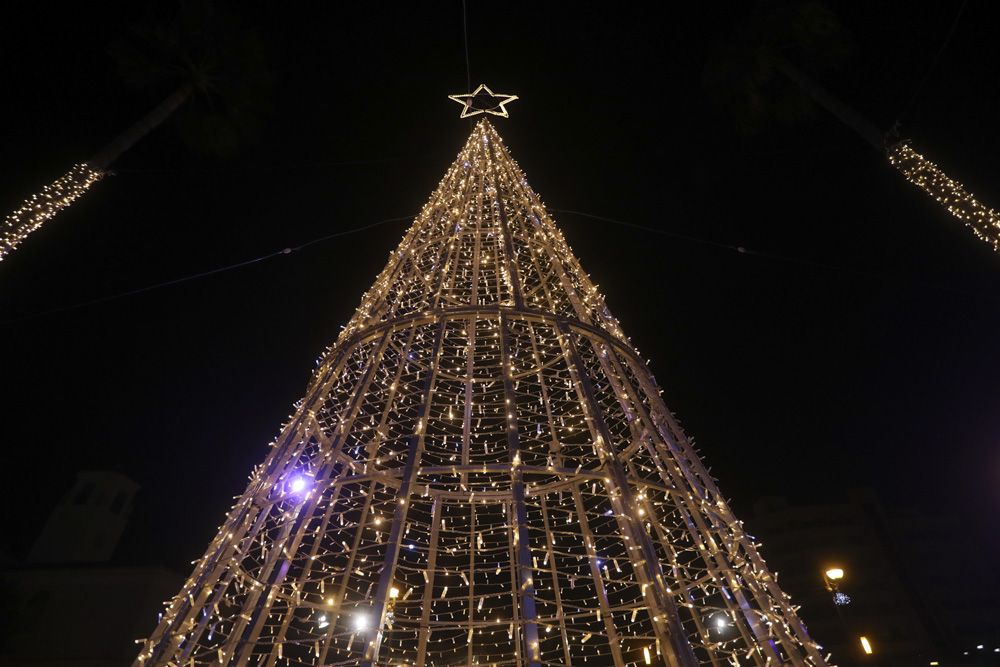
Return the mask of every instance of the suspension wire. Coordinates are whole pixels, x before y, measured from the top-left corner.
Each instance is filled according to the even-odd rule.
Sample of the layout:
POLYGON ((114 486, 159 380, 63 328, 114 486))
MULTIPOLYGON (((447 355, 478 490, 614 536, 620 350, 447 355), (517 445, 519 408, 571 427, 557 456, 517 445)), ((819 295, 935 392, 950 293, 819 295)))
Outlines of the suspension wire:
POLYGON ((312 245, 395 222, 405 221, 415 219, 415 214, 385 219, 363 226, 333 233, 312 239, 293 247, 289 247, 254 258, 153 284, 80 302, 27 315, 2 322, 0 326, 5 326, 104 303, 191 281, 248 266, 282 255, 289 255, 312 245))
POLYGON ((701 244, 732 250, 739 252, 746 252, 746 249, 742 247, 692 236, 619 220, 607 217, 574 210, 546 207, 547 211, 555 213, 564 213, 588 218, 622 226, 646 231, 657 234, 701 244))
POLYGON ((462 0, 463 38, 464 36, 464 47, 467 81, 467 91, 472 93, 471 82, 471 71, 468 41, 467 16, 466 0, 462 0))
POLYGON ((549 211, 575 215, 656 234, 731 251, 741 254, 755 256, 767 259, 789 263, 851 273, 869 277, 887 278, 887 274, 856 268, 831 264, 755 250, 744 246, 725 243, 664 230, 573 210, 548 208, 549 211))
POLYGON ((924 75, 915 88, 910 98, 897 117, 897 126, 903 118, 908 115, 917 99, 930 78, 938 63, 941 57, 949 45, 956 32, 958 26, 968 4, 968 0, 963 0, 940 47, 928 67, 924 75))
MULTIPOLYGON (((262 262, 283 255, 289 255, 313 245, 387 224, 415 219, 415 214, 385 219, 352 229, 339 231, 306 241, 296 246, 289 247, 254 258, 130 290, 96 298, 61 307, 51 309, 0 322, 0 327, 96 305, 203 278, 262 262)), ((688 235, 575 210, 547 207, 548 212, 567 214, 591 219, 702 245, 769 260, 880 279, 897 279, 901 276, 860 268, 834 264, 757 250, 741 246, 688 235)), ((926 287, 967 295, 996 297, 995 294, 968 290, 922 281, 914 281, 926 287)))
POLYGON ((194 169, 132 168, 128 167, 111 169, 108 173, 115 175, 129 175, 133 174, 150 175, 203 173, 208 174, 237 172, 285 172, 300 169, 312 169, 345 166, 356 166, 373 165, 410 160, 418 160, 425 159, 426 155, 416 155, 412 156, 395 156, 382 158, 360 159, 333 161, 304 162, 277 164, 272 163, 262 164, 250 164, 224 165, 201 169, 194 169))
POLYGON ((964 289, 910 278, 905 276, 861 268, 834 264, 774 253, 756 250, 739 245, 735 245, 687 235, 574 210, 545 207, 548 212, 563 213, 592 219, 647 232, 731 251, 741 254, 779 262, 822 269, 837 272, 849 273, 864 277, 885 280, 906 278, 925 287, 953 293, 974 296, 997 298, 996 293, 964 289))

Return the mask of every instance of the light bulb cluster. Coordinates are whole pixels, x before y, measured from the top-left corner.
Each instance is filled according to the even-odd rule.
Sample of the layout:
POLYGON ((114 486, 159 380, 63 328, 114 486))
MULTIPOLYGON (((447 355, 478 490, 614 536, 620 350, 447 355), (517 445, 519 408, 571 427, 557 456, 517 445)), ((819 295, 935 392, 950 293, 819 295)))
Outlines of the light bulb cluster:
POLYGON ((336 343, 323 354, 306 398, 301 401, 202 559, 139 655, 142 665, 268 664, 273 665, 385 664, 400 665, 664 664, 670 654, 687 651, 704 664, 826 664, 800 622, 682 431, 662 403, 653 379, 493 129, 481 122, 336 343))
POLYGON ((916 151, 907 142, 900 142, 889 148, 887 153, 890 163, 900 171, 908 181, 923 190, 941 204, 954 216, 963 222, 978 238, 991 246, 994 251, 1000 251, 1000 213, 986 206, 979 201, 959 182, 949 177, 935 164, 916 151))
POLYGON ((0 230, 0 262, 12 252, 33 232, 78 198, 103 176, 103 172, 94 169, 84 163, 73 166, 71 170, 53 182, 43 187, 42 191, 33 195, 23 202, 19 208, 7 215, 0 230))

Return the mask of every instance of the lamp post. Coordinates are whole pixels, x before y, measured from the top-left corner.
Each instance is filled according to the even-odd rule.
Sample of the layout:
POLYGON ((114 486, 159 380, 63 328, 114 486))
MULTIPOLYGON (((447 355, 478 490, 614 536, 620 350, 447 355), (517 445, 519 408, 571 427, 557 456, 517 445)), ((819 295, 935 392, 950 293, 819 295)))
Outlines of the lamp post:
POLYGON ((839 607, 849 604, 851 600, 849 596, 839 590, 839 583, 844 577, 845 573, 843 569, 839 567, 834 567, 826 570, 823 574, 824 582, 828 591, 831 593, 833 602, 839 615, 840 611, 839 607))
MULTIPOLYGON (((840 567, 831 567, 823 572, 823 578, 826 588, 831 594, 831 599, 847 640, 847 645, 854 645, 855 638, 841 608, 851 603, 851 597, 840 590, 840 582, 844 579, 845 573, 844 569, 840 567)), ((874 654, 874 649, 870 640, 867 636, 862 635, 857 638, 865 659, 874 654)))

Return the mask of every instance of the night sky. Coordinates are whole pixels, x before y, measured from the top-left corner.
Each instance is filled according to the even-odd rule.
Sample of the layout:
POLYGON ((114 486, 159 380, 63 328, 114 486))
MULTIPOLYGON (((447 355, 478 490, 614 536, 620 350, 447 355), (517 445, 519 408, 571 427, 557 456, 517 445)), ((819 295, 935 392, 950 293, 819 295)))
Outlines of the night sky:
MULTIPOLYGON (((851 486, 874 486, 888 507, 946 511, 986 542, 1000 502, 1000 257, 889 166, 886 160, 825 112, 746 136, 711 101, 701 81, 705 61, 747 12, 742 5, 673 9, 665 22, 649 7, 603 3, 526 4, 469 2, 468 26, 472 82, 521 96, 495 124, 534 188, 552 209, 579 211, 661 230, 672 237, 557 211, 553 216, 663 387, 665 400, 697 442, 739 514, 749 517, 757 497, 782 494, 797 502, 838 501, 851 486)), ((470 127, 447 96, 466 89, 461 2, 360 7, 329 3, 238 10, 268 43, 276 84, 259 135, 226 160, 187 151, 168 123, 126 154, 108 177, 0 264, 0 343, 3 351, 0 438, 7 489, 6 552, 22 558, 49 510, 80 469, 119 469, 143 485, 119 555, 122 561, 183 567, 201 551, 304 388, 319 352, 334 339, 409 224, 394 222, 220 274, 75 309, 70 306, 273 253, 328 234, 418 212, 465 140, 470 127)), ((1000 209, 998 44, 985 2, 970 2, 947 49, 930 69, 960 2, 944 2, 919 12, 911 2, 832 4, 854 41, 854 53, 844 66, 816 77, 882 128, 898 119, 916 147, 992 206, 1000 209)), ((24 5, 0 27, 4 80, 0 206, 5 211, 91 153, 157 103, 170 89, 136 92, 120 82, 105 48, 144 12, 140 4, 79 3, 69 6, 24 5)))

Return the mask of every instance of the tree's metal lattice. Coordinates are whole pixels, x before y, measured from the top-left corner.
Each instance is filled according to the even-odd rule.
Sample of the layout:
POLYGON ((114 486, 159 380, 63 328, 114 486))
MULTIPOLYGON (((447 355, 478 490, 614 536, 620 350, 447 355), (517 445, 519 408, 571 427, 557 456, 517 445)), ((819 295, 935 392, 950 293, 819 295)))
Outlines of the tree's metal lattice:
POLYGON ((662 400, 653 379, 489 122, 481 121, 336 342, 323 355, 308 391, 188 580, 140 651, 136 665, 551 665, 826 665, 820 652, 662 400))

